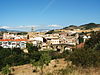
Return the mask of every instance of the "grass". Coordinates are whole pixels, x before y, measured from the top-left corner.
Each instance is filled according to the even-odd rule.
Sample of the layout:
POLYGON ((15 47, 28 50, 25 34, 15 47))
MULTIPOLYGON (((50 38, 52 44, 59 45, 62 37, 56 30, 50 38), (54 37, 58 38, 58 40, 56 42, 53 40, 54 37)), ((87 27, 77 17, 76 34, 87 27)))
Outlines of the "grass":
POLYGON ((90 68, 84 69, 80 67, 76 68, 72 66, 69 66, 64 69, 58 70, 60 71, 55 71, 51 73, 47 73, 46 75, 100 75, 100 68, 90 68))

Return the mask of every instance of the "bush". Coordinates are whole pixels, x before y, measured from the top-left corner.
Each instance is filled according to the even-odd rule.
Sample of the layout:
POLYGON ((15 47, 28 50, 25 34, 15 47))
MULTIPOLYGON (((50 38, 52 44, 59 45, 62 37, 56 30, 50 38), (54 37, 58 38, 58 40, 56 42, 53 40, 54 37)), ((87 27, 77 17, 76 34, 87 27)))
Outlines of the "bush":
POLYGON ((70 55, 67 59, 71 61, 72 61, 72 63, 78 66, 86 67, 95 66, 100 66, 99 62, 100 64, 100 51, 96 51, 91 49, 86 50, 84 49, 79 49, 74 51, 73 51, 71 55, 70 53, 70 55))
POLYGON ((4 48, 0 49, 0 70, 7 65, 7 64, 11 66, 20 65, 26 64, 30 62, 30 60, 29 55, 24 53, 21 49, 16 48, 12 49, 7 49, 4 48))
POLYGON ((44 53, 46 52, 42 53, 38 61, 37 61, 33 59, 32 61, 31 59, 31 64, 36 67, 36 71, 38 66, 41 70, 41 74, 39 75, 43 75, 43 68, 44 64, 47 65, 48 65, 48 64, 51 60, 51 55, 50 57, 49 53, 44 53))
POLYGON ((62 52, 64 53, 60 53, 57 51, 53 51, 49 53, 52 59, 57 59, 61 58, 65 58, 71 53, 67 50, 65 51, 62 52))
POLYGON ((31 43, 27 43, 26 46, 28 50, 29 53, 31 53, 35 51, 38 51, 38 47, 37 46, 33 46, 33 44, 31 43))
POLYGON ((37 51, 33 51, 33 52, 29 54, 30 60, 34 60, 38 61, 40 59, 41 53, 42 52, 37 51))
POLYGON ((61 75, 72 75, 70 74, 76 70, 76 69, 77 68, 72 65, 69 65, 64 69, 59 70, 58 74, 59 73, 61 75))
POLYGON ((88 48, 86 49, 90 48, 94 48, 94 45, 98 44, 100 41, 100 31, 98 32, 96 32, 92 33, 91 37, 88 41, 87 39, 85 43, 85 48, 88 48))
POLYGON ((93 67, 98 66, 96 67, 100 66, 100 50, 99 52, 100 48, 100 32, 94 32, 93 34, 92 32, 91 38, 88 40, 86 40, 85 45, 85 47, 81 49, 77 49, 72 52, 68 58, 65 59, 67 59, 71 61, 72 61, 72 63, 78 66, 86 67, 95 66, 93 67))
POLYGON ((93 49, 96 50, 100 50, 100 42, 96 44, 93 49))
POLYGON ((2 68, 2 74, 5 75, 9 75, 11 72, 10 67, 11 66, 7 65, 6 66, 2 68))
POLYGON ((50 54, 52 58, 52 59, 56 59, 63 58, 63 56, 61 55, 62 54, 56 51, 55 52, 51 52, 50 54))

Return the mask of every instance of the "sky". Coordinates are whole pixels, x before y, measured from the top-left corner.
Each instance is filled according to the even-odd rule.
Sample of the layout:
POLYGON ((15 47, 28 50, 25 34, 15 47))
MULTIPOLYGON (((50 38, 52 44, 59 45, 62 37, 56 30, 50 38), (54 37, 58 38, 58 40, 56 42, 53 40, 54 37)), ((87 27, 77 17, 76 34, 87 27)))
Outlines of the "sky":
POLYGON ((31 27, 33 27, 36 29, 34 30, 43 29, 57 29, 65 27, 71 25, 81 25, 89 23, 95 23, 100 24, 100 0, 0 0, 0 28, 2 28, 14 30, 31 31, 31 27))

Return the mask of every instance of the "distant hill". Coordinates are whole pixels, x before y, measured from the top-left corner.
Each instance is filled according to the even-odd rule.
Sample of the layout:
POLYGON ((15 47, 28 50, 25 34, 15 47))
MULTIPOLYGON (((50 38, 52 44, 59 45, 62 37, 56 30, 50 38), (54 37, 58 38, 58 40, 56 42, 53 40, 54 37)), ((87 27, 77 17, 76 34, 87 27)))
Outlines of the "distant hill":
POLYGON ((100 24, 90 23, 88 24, 81 25, 79 26, 75 25, 71 25, 67 27, 62 28, 68 30, 73 29, 80 29, 84 30, 94 28, 100 27, 100 24))
POLYGON ((0 27, 0 31, 8 31, 8 30, 1 28, 0 27))
POLYGON ((25 32, 23 31, 13 30, 9 30, 2 28, 0 28, 0 31, 3 32, 25 32))
POLYGON ((67 30, 72 29, 77 29, 79 27, 75 25, 71 25, 67 27, 62 28, 67 30))
POLYGON ((90 23, 88 24, 87 24, 79 26, 79 28, 84 29, 88 29, 100 27, 100 24, 90 23))
POLYGON ((96 28, 100 27, 100 24, 90 23, 82 25, 72 25, 62 28, 64 29, 53 30, 48 31, 46 34, 59 33, 60 31, 61 30, 74 30, 75 29, 86 30, 94 28, 96 28))

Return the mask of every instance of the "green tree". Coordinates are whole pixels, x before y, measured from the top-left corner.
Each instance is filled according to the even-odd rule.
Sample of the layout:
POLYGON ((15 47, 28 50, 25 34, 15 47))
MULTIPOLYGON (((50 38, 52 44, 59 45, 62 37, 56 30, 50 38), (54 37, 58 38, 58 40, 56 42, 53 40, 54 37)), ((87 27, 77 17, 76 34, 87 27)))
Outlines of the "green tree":
POLYGON ((100 51, 98 51, 90 49, 86 50, 87 49, 77 49, 79 50, 74 50, 67 59, 71 61, 72 61, 72 63, 78 66, 86 67, 90 67, 93 66, 91 67, 100 66, 99 62, 100 64, 100 51))
POLYGON ((49 61, 50 63, 51 57, 47 51, 47 53, 43 53, 38 61, 34 60, 32 61, 32 65, 38 67, 40 67, 41 71, 41 75, 43 75, 43 68, 44 64, 48 65, 49 61))
POLYGON ((90 39, 88 40, 86 40, 85 44, 85 48, 94 48, 95 45, 100 42, 100 31, 98 32, 96 32, 92 34, 90 39))
POLYGON ((26 32, 21 32, 17 33, 17 35, 26 35, 28 33, 26 32))
POLYGON ((0 51, 0 59, 7 57, 10 55, 11 55, 11 49, 1 48, 0 51))
POLYGON ((2 73, 3 75, 7 75, 11 74, 10 66, 8 65, 6 65, 6 66, 2 68, 2 73))
POLYGON ((8 65, 12 66, 19 65, 28 64, 30 61, 29 55, 24 53, 21 49, 16 48, 12 49, 1 48, 0 51, 0 70, 5 66, 8 64, 8 65))
POLYGON ((96 44, 93 49, 96 50, 100 50, 100 42, 96 44))
POLYGON ((31 53, 35 51, 38 51, 38 47, 37 46, 33 46, 33 44, 31 43, 27 43, 26 46, 28 50, 29 53, 31 53))
POLYGON ((78 40, 79 38, 79 43, 83 43, 84 40, 83 37, 79 36, 78 40))

